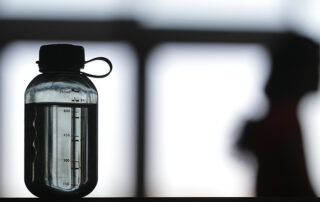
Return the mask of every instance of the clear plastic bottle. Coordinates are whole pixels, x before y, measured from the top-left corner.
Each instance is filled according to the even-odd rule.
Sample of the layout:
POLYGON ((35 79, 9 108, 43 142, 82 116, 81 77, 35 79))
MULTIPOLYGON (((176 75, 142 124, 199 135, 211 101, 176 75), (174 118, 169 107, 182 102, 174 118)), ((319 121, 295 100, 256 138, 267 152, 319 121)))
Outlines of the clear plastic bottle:
MULTIPOLYGON (((40 47, 40 59, 38 62, 41 74, 35 77, 28 86, 25 92, 25 183, 28 189, 35 195, 41 197, 81 197, 90 193, 96 185, 98 176, 98 93, 94 85, 80 69, 84 67, 84 51, 83 47, 66 44, 54 44, 40 47)), ((111 72, 112 66, 109 67, 111 72)))

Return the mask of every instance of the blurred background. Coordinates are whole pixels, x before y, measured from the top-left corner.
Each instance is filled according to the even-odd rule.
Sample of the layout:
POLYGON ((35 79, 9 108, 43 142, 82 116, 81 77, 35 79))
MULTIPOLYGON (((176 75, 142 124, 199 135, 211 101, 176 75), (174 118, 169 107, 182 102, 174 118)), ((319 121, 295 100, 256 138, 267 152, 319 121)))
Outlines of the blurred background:
MULTIPOLYGON (((320 40, 320 2, 315 0, 200 0, 196 2, 188 0, 156 0, 152 1, 140 0, 133 1, 125 0, 62 1, 50 0, 0 0, 0 197, 34 197, 24 185, 24 92, 29 82, 39 73, 36 63, 40 45, 54 43, 70 43, 84 46, 87 60, 97 56, 108 57, 114 64, 114 72, 107 79, 92 79, 99 91, 99 179, 96 189, 87 197, 130 197, 134 196, 173 197, 221 196, 294 195, 300 193, 292 190, 300 190, 302 195, 320 195, 320 163, 317 159, 320 153, 320 101, 318 73, 318 44, 320 40), (285 169, 292 170, 292 176, 302 175, 301 179, 287 181, 278 177, 285 169), (269 190, 263 179, 267 178, 280 186, 279 190, 269 190), (257 130, 247 130, 247 122, 262 123, 263 127, 257 130), (284 168, 275 161, 271 167, 268 161, 273 156, 279 156, 279 161, 288 166, 284 168), (311 188, 303 192, 298 187, 283 189, 291 184, 301 184, 311 188), (268 137, 284 135, 279 141, 268 137), (291 135, 287 128, 298 128, 291 135), (271 85, 271 78, 278 79, 271 85), (293 142, 294 147, 288 146, 288 142, 293 142)), ((103 72, 104 66, 98 62, 87 65, 85 71, 96 74, 103 72)))

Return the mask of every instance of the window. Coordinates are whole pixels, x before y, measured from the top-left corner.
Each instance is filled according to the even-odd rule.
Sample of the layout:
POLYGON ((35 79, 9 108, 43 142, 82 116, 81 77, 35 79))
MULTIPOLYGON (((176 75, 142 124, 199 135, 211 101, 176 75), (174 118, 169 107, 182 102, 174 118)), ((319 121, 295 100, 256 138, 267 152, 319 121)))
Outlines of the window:
POLYGON ((129 17, 131 5, 130 1, 126 0, 110 0, 106 1, 102 0, 90 1, 78 1, 74 0, 68 1, 59 1, 51 0, 47 1, 35 0, 31 0, 27 2, 22 0, 2 0, 0 3, 0 17, 6 19, 43 19, 84 20, 98 20, 120 18, 129 17))
MULTIPOLYGON (((101 56, 106 56, 112 61, 115 67, 111 75, 105 79, 92 79, 99 92, 99 183, 94 190, 89 196, 93 197, 112 196, 134 196, 135 186, 135 143, 133 134, 135 130, 135 82, 136 61, 134 53, 131 47, 125 43, 116 42, 112 43, 90 42, 68 42, 85 46, 86 60, 94 57, 101 56)), ((0 181, 0 197, 28 197, 33 196, 27 189, 24 184, 24 101, 24 92, 28 84, 35 76, 39 74, 37 65, 35 63, 38 59, 38 54, 39 48, 42 44, 53 43, 52 41, 18 41, 10 44, 4 49, 0 57, 1 71, 1 112, 0 123, 1 129, 0 134, 0 160, 1 164, 0 181)), ((106 65, 98 62, 94 62, 87 65, 84 71, 88 72, 107 71, 106 65)))
POLYGON ((238 45, 232 44, 228 45, 206 44, 174 44, 170 43, 161 45, 153 51, 147 65, 148 74, 147 91, 148 98, 147 137, 147 182, 146 186, 148 195, 155 196, 253 196, 254 192, 255 173, 255 161, 245 161, 240 157, 235 146, 239 131, 246 120, 262 118, 267 109, 267 102, 263 90, 269 71, 269 56, 263 47, 256 45, 238 45))
MULTIPOLYGON (((253 196, 256 162, 239 154, 234 145, 239 131, 247 119, 261 119, 268 112, 268 102, 264 94, 264 88, 269 74, 273 53, 269 45, 279 45, 291 35, 285 31, 291 30, 319 41, 319 16, 317 12, 320 4, 313 0, 258 0, 198 0, 196 4, 189 0, 161 0, 147 1, 112 0, 82 1, 0 0, 0 7, 0 91, 0 197, 32 197, 23 182, 23 94, 27 85, 38 72, 35 62, 38 58, 39 46, 48 43, 69 42, 85 46, 87 59, 97 56, 105 56, 110 58, 114 64, 114 72, 106 79, 92 79, 99 92, 99 127, 99 181, 97 187, 89 196, 101 197, 152 196, 253 196)), ((318 93, 306 97, 301 103, 299 112, 305 147, 309 173, 315 190, 320 194, 320 165, 317 160, 319 150, 318 141, 319 126, 318 93)), ((104 72, 105 66, 97 62, 87 64, 86 72, 104 72)))

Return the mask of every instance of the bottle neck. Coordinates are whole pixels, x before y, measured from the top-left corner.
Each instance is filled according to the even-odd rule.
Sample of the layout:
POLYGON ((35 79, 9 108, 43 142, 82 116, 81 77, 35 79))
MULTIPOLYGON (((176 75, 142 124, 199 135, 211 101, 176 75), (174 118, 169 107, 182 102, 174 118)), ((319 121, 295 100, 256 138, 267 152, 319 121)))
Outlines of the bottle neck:
POLYGON ((53 78, 67 78, 80 77, 84 77, 82 76, 84 75, 79 72, 60 71, 56 71, 52 72, 53 71, 47 72, 47 71, 45 72, 41 72, 42 75, 46 77, 53 78))
POLYGON ((82 64, 46 64, 44 65, 40 63, 38 63, 39 65, 39 71, 43 73, 72 73, 79 74, 81 69, 85 68, 84 67, 84 64, 80 63, 82 64))
POLYGON ((41 73, 46 74, 70 74, 79 75, 80 73, 80 69, 78 70, 62 70, 56 69, 54 70, 50 70, 40 71, 41 73))

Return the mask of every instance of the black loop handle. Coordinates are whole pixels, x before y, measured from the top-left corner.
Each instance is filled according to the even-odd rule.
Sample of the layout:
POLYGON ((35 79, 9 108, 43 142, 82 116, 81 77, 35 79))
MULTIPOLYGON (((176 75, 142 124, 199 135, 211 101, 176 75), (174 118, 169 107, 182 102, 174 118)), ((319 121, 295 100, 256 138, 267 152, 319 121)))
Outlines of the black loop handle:
POLYGON ((80 72, 83 74, 89 77, 98 78, 103 78, 108 76, 111 72, 113 68, 113 66, 110 60, 104 57, 98 57, 91 59, 87 61, 85 61, 85 64, 96 60, 101 60, 105 62, 109 65, 109 70, 106 74, 100 75, 95 75, 89 74, 85 72, 80 72))

